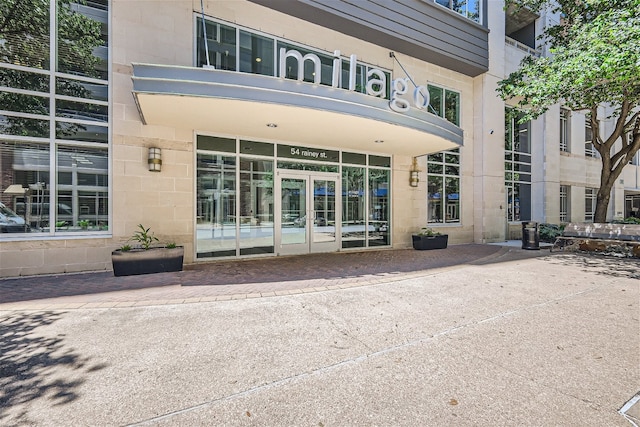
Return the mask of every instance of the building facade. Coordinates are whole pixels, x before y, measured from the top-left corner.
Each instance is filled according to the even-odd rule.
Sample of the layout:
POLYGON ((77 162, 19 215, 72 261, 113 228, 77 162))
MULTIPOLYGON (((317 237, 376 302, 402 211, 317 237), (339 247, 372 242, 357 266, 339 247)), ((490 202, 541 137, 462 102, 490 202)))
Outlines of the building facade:
MULTIPOLYGON (((553 16, 505 13, 501 5, 487 0, 468 2, 397 0, 393 3, 308 0, 277 2, 262 0, 215 1, 177 0, 169 2, 108 0, 66 1, 33 0, 38 4, 12 15, 22 17, 3 29, 0 51, 0 210, 0 277, 111 269, 110 252, 124 244, 139 224, 150 227, 161 241, 184 245, 186 264, 231 258, 410 247, 411 233, 427 225, 449 234, 450 243, 488 243, 518 237, 521 220, 556 223, 589 220, 599 177, 599 163, 586 144, 585 116, 556 107, 534 122, 518 125, 494 89, 526 53, 546 54, 535 42, 535 35, 553 16)), ((628 216, 640 207, 640 168, 636 157, 612 193, 611 218, 628 216)))

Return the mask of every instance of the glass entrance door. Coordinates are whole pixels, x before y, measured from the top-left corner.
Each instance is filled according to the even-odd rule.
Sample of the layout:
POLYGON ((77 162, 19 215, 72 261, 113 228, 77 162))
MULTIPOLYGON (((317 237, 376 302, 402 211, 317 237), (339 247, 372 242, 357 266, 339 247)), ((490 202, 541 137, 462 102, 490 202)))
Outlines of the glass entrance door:
POLYGON ((337 174, 299 173, 288 172, 278 174, 276 192, 279 203, 279 212, 276 216, 277 222, 277 238, 276 242, 278 255, 338 251, 339 244, 340 209, 338 205, 341 199, 336 191, 339 187, 339 180, 337 174))

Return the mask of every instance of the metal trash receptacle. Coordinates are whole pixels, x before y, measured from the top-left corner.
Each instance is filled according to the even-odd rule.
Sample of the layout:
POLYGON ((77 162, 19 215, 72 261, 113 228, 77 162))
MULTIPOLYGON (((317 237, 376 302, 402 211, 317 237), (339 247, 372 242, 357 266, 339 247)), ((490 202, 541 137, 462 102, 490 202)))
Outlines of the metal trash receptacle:
POLYGON ((538 223, 529 221, 530 222, 522 222, 522 249, 536 250, 540 250, 539 241, 539 232, 538 223))

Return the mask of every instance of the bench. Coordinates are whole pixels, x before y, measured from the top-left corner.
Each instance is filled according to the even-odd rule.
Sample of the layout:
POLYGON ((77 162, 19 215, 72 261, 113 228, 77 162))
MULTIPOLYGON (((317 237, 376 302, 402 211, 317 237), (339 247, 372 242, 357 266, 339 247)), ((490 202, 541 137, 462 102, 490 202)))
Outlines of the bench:
POLYGON ((561 236, 556 239, 551 251, 558 251, 573 252, 577 251, 596 252, 619 256, 640 258, 640 225, 636 224, 583 223, 570 223, 565 228, 561 236))

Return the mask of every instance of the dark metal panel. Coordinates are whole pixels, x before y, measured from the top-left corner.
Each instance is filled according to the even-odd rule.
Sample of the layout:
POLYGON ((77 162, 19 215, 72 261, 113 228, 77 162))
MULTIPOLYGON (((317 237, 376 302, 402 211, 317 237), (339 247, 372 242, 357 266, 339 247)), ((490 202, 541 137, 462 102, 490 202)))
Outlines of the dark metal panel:
POLYGON ((470 76, 476 76, 488 70, 488 29, 478 24, 434 3, 421 0, 298 0, 283 1, 262 0, 248 0, 267 7, 387 48, 391 50, 439 65, 470 76))

